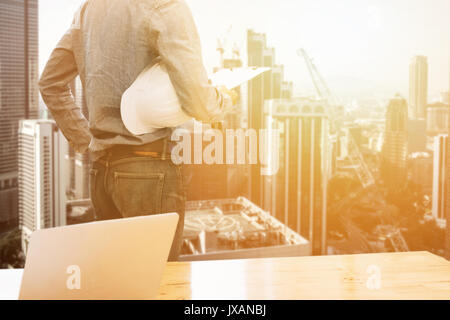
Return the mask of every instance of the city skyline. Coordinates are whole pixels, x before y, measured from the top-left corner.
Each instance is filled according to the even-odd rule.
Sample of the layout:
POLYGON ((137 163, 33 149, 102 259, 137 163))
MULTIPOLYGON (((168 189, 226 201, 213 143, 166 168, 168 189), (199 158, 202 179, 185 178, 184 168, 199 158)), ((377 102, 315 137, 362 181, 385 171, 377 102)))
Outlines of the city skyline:
MULTIPOLYGON (((297 80, 289 77, 294 69, 283 56, 283 51, 286 47, 279 41, 284 39, 285 34, 281 37, 275 37, 265 26, 255 27, 250 20, 248 26, 241 30, 235 26, 224 33, 222 31, 206 32, 206 28, 201 26, 211 15, 200 14, 206 7, 198 8, 195 0, 188 0, 199 27, 199 31, 203 44, 203 51, 207 68, 208 69, 240 60, 251 66, 261 66, 272 67, 271 71, 249 83, 247 95, 248 101, 248 126, 257 129, 263 126, 260 111, 265 102, 278 97, 281 93, 281 86, 290 84, 292 80, 297 87, 297 94, 300 86, 301 92, 327 99, 333 105, 332 96, 323 97, 320 92, 316 93, 303 91, 305 82, 312 83, 309 72, 305 70, 304 79, 297 80), (247 46, 239 45, 241 56, 236 55, 235 47, 233 41, 238 33, 238 38, 246 34, 247 46), (223 47, 225 55, 218 53, 216 46, 220 43, 223 47), (208 42, 208 33, 214 36, 208 42)), ((427 89, 432 77, 432 59, 426 54, 420 53, 401 57, 400 52, 384 60, 382 65, 376 67, 382 71, 384 67, 391 65, 397 58, 402 60, 405 78, 400 80, 402 84, 390 93, 385 93, 390 103, 378 99, 378 106, 383 106, 382 108, 374 108, 374 114, 369 115, 354 113, 348 113, 349 118, 372 117, 377 114, 378 119, 384 118, 384 105, 388 111, 386 115, 386 127, 383 151, 381 152, 382 160, 381 173, 385 176, 381 179, 386 182, 392 194, 401 185, 408 174, 407 169, 408 154, 416 152, 427 152, 426 121, 422 119, 426 116, 426 109, 429 103, 434 103, 434 98, 423 94, 427 89), (420 69, 420 75, 415 66, 418 59, 424 61, 425 68, 420 69), (407 99, 415 112, 410 112, 408 120, 408 104, 407 99), (394 96, 394 92, 401 92, 401 86, 407 87, 406 91, 394 96), (420 94, 420 99, 413 95, 413 100, 408 93, 420 94), (424 83, 419 88, 416 83, 419 80, 424 83), (423 131, 424 139, 417 139, 423 131), (412 140, 415 145, 410 144, 412 140)), ((337 142, 332 148, 336 154, 335 148, 346 150, 340 159, 324 159, 324 161, 334 163, 334 179, 350 169, 345 162, 356 163, 363 169, 369 166, 364 162, 370 158, 370 148, 363 147, 363 129, 370 139, 379 137, 379 128, 373 131, 367 127, 358 127, 350 128, 346 123, 341 131, 333 132, 329 138, 337 142)), ((269 201, 270 195, 270 179, 263 182, 256 173, 258 168, 254 167, 253 172, 249 180, 250 184, 248 196, 250 200, 256 204, 272 211, 273 216, 279 214, 279 210, 272 208, 273 204, 269 201)), ((306 47, 305 51, 295 51, 296 61, 299 65, 304 64, 304 60, 319 74, 319 78, 325 77, 323 85, 331 87, 332 94, 341 95, 333 78, 329 78, 329 71, 313 52, 306 47), (315 70, 316 65, 319 70, 315 70)), ((374 183, 372 174, 377 174, 372 163, 372 173, 368 170, 355 170, 352 175, 359 178, 364 189, 374 183)), ((369 65, 365 65, 365 69, 358 65, 360 56, 353 53, 350 57, 357 61, 353 67, 363 73, 369 65)), ((363 251, 378 250, 369 240, 364 240, 363 251)), ((362 231, 357 231, 346 223, 343 228, 350 228, 345 231, 357 236, 362 231)), ((370 30, 375 31, 385 27, 380 19, 379 24, 369 26, 370 30)), ((365 58, 369 58, 376 62, 381 58, 372 53, 372 55, 362 54, 365 58)), ((402 1, 398 1, 386 12, 395 12, 402 1)), ((335 71, 345 65, 345 60, 340 58, 341 64, 332 65, 335 71)), ((379 87, 374 86, 371 95, 375 97, 380 94, 379 87)), ((381 9, 374 5, 377 1, 371 1, 370 11, 381 9)), ((407 244, 399 246, 393 242, 394 249, 398 251, 402 247, 407 249, 407 244)), ((349 210, 338 206, 331 207, 332 211, 349 210)), ((352 8, 353 14, 362 8, 357 5, 352 8)), ((447 89, 448 78, 442 85, 442 91, 447 89)), ((342 81, 341 85, 350 88, 352 84, 342 81)), ((314 251, 324 253, 324 248, 317 247, 314 251)), ((290 93, 286 100, 295 103, 290 93)), ((353 92, 352 98, 359 99, 358 93, 353 92)), ((295 154, 295 147, 293 152, 286 150, 287 155, 295 154)), ((212 30, 220 25, 220 22, 213 25, 212 30)), ((447 72, 442 72, 443 78, 447 78, 447 72)), ((214 189, 212 184, 208 185, 208 190, 214 189)), ((333 50, 333 54, 328 53, 328 57, 335 57, 333 50)), ((415 26, 411 26, 411 32, 413 35, 415 26)), ((349 199, 343 198, 341 203, 345 203, 349 199)), ((413 4, 417 5, 421 0, 416 0, 413 4)), ((295 6, 292 2, 286 1, 285 3, 295 6)), ((395 51, 398 47, 394 46, 390 49, 395 51)), ((70 15, 76 10, 71 8, 70 15)), ((290 176, 291 172, 286 172, 286 176, 290 176)), ((70 2, 75 6, 76 0, 70 2)), ((341 80, 346 76, 341 74, 341 80)), ((267 1, 269 8, 271 2, 267 1)), ((354 36, 350 32, 349 37, 354 36)), ((389 41, 389 37, 383 39, 389 41)), ((353 21, 354 25, 359 25, 353 21)), ((380 45, 379 50, 383 50, 380 45)))
MULTIPOLYGON (((313 88, 303 61, 297 54, 297 49, 303 47, 308 51, 333 90, 338 96, 359 94, 387 98, 399 91, 406 99, 408 95, 408 76, 410 59, 417 55, 427 56, 429 63, 429 90, 430 102, 437 100, 440 91, 447 90, 449 81, 448 74, 450 59, 450 24, 445 14, 450 11, 450 2, 443 0, 435 0, 431 6, 424 0, 415 0, 411 1, 399 0, 387 2, 378 0, 350 1, 336 3, 330 0, 310 1, 295 1, 285 0, 281 2, 266 0, 263 5, 258 5, 252 0, 243 3, 234 0, 224 3, 217 1, 187 0, 198 26, 203 48, 205 64, 208 70, 219 65, 219 55, 216 49, 218 37, 228 33, 228 51, 236 42, 240 48, 241 54, 245 55, 245 30, 254 29, 267 34, 277 51, 276 59, 286 66, 286 79, 295 82, 294 94, 311 94, 313 88)), ((41 36, 40 71, 54 46, 70 24, 74 13, 82 0, 67 0, 55 3, 49 0, 40 0, 40 32, 41 36)))
POLYGON ((423 56, 414 56, 411 61, 409 78, 410 76, 409 95, 409 114, 410 118, 417 119, 424 119, 426 118, 428 99, 427 93, 428 91, 428 71, 429 67, 428 64, 427 57, 423 56))
MULTIPOLYGON (((450 0, 279 0, 83 0, 65 0, 0 0, 0 300, 65 299, 245 300, 262 302, 240 305, 196 307, 194 302, 185 303, 184 316, 264 316, 278 313, 270 306, 271 300, 331 299, 340 300, 450 299, 450 0), (202 66, 198 42, 202 41, 206 71, 219 73, 208 80, 202 66), (191 19, 197 21, 199 38, 191 19), (191 6, 193 18, 183 2, 191 6)), ((168 308, 182 316, 182 308, 168 308)))
MULTIPOLYGON (((429 72, 432 68, 427 56, 413 56, 404 59, 407 77, 403 81, 414 95, 409 99, 411 111, 408 118, 408 105, 406 99, 390 94, 390 104, 379 104, 387 107, 386 118, 383 107, 374 109, 370 115, 356 112, 341 115, 338 107, 329 116, 335 119, 322 128, 328 133, 319 139, 319 131, 304 131, 300 146, 315 145, 309 138, 317 137, 317 146, 322 146, 315 160, 309 159, 313 152, 306 148, 302 154, 296 152, 298 142, 293 142, 298 135, 297 119, 278 119, 279 124, 288 134, 284 136, 284 147, 280 147, 284 164, 283 175, 261 179, 259 167, 254 166, 248 181, 248 187, 243 187, 238 196, 246 196, 256 205, 269 211, 281 221, 307 238, 311 238, 311 232, 305 229, 308 224, 305 213, 311 199, 296 198, 299 192, 306 195, 311 189, 323 207, 310 212, 315 217, 323 217, 323 223, 319 221, 317 227, 323 237, 324 241, 312 241, 314 254, 326 252, 326 231, 320 231, 326 225, 327 207, 333 212, 344 210, 341 206, 327 206, 326 188, 319 193, 320 184, 299 187, 299 175, 307 181, 322 181, 319 172, 323 174, 323 185, 346 174, 358 179, 364 190, 375 183, 373 175, 378 178, 376 163, 370 163, 371 152, 380 153, 382 159, 381 178, 393 192, 404 182, 410 161, 408 155, 415 152, 431 152, 427 139, 448 129, 448 121, 437 122, 438 111, 449 112, 445 104, 434 104, 429 113, 424 112, 428 102, 422 91, 426 91, 429 72), (330 170, 322 168, 312 180, 300 170, 296 173, 297 163, 306 164, 308 159, 314 162, 314 168, 320 168, 319 163, 330 165, 330 170), (384 151, 379 150, 380 143, 375 143, 378 147, 374 148, 370 141, 379 137, 384 132, 384 151), (353 120, 368 117, 372 123, 366 125, 352 124, 353 120), (386 129, 378 126, 377 121, 385 117, 386 129), (426 133, 426 121, 424 117, 428 118, 430 130, 426 133)), ((299 103, 307 109, 311 107, 312 100, 308 98, 296 98, 291 86, 294 82, 298 88, 303 86, 303 80, 293 82, 289 75, 293 68, 283 57, 283 44, 264 27, 260 28, 250 26, 242 30, 230 29, 228 43, 220 32, 204 47, 207 68, 238 66, 245 64, 250 66, 271 67, 262 77, 254 79, 241 89, 240 107, 245 114, 227 117, 226 126, 242 126, 257 130, 267 126, 264 106, 273 101, 281 101, 280 108, 284 110, 286 103, 290 105, 289 112, 299 112, 299 103), (241 35, 246 35, 246 45, 240 48, 241 56, 237 55, 230 41, 236 31, 241 35), (220 40, 226 54, 221 56, 216 47, 220 40), (213 43, 213 48, 208 50, 213 43)), ((308 82, 315 83, 317 92, 313 95, 322 100, 317 102, 322 109, 324 105, 337 107, 333 94, 336 90, 333 80, 329 81, 329 71, 309 49, 295 51, 297 64, 307 64, 309 69, 305 76, 308 82)), ((68 152, 66 160, 71 172, 65 176, 65 182, 70 184, 66 191, 70 200, 88 200, 87 157, 68 152)), ((213 181, 208 181, 200 187, 217 192, 202 196, 200 200, 221 198, 224 190, 222 182, 233 176, 231 169, 213 181)), ((70 18, 66 18, 65 11, 69 17, 75 12, 80 1, 68 0, 60 17, 61 23, 70 24, 70 18)), ((78 77, 71 85, 76 103, 87 113, 78 77)), ((209 16, 202 14, 198 17, 199 12, 195 0, 189 0, 203 40, 202 34, 207 34, 201 26, 209 16)), ((55 41, 59 40, 58 32, 49 31, 39 33, 45 43, 47 35, 55 36, 55 41)), ((365 251, 375 250, 373 244, 365 243, 365 251)), ((40 12, 44 16, 50 12, 41 8, 40 12)), ((339 231, 340 226, 333 222, 332 227, 339 231)), ((340 201, 345 204, 348 199, 344 197, 340 201)), ((351 226, 346 232, 354 233, 351 226)), ((52 10, 57 10, 59 5, 55 4, 52 10)), ((46 0, 42 0, 41 4, 45 7, 46 0)), ((41 55, 40 59, 45 61, 46 57, 41 55)))
POLYGON ((9 0, 0 2, 0 161, 0 223, 11 222, 17 219, 17 208, 18 148, 17 144, 19 124, 19 120, 36 118, 38 114, 38 88, 37 84, 38 76, 38 0, 15 1, 9 0))

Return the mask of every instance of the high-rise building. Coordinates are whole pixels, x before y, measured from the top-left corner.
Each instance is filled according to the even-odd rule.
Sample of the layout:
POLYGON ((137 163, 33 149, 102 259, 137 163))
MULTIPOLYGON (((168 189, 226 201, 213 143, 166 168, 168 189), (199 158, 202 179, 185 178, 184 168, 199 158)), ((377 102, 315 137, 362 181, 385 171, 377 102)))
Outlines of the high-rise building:
POLYGON ((430 135, 444 134, 447 133, 450 127, 450 105, 445 104, 441 102, 430 104, 427 109, 427 133, 430 135))
POLYGON ((427 57, 423 56, 414 56, 410 64, 410 71, 409 78, 410 76, 409 95, 409 114, 412 119, 426 119, 426 111, 428 91, 428 66, 427 57))
POLYGON ((272 69, 273 86, 272 95, 270 99, 276 99, 283 98, 282 94, 284 78, 284 66, 282 65, 274 65, 272 69))
MULTIPOLYGON (((232 113, 228 113, 225 117, 225 124, 226 128, 231 128, 235 129, 239 128, 243 128, 247 126, 247 101, 245 93, 246 89, 246 84, 242 84, 240 87, 233 89, 238 96, 236 106, 238 111, 232 113)), ((216 70, 223 69, 229 69, 238 68, 242 67, 243 63, 240 58, 231 58, 223 60, 223 65, 216 70)))
POLYGON ((264 89, 263 88, 264 95, 264 99, 270 99, 273 97, 274 93, 274 79, 272 75, 272 70, 275 63, 275 49, 272 47, 268 48, 265 48, 263 52, 263 66, 271 69, 269 70, 262 75, 263 79, 264 89))
POLYGON ((446 219, 446 200, 447 190, 446 171, 447 153, 448 135, 439 135, 434 138, 434 150, 433 173, 432 207, 432 214, 434 218, 443 221, 446 219))
MULTIPOLYGON (((447 214, 446 219, 447 223, 446 224, 445 255, 448 260, 450 260, 450 187, 447 187, 446 204, 446 210, 447 214)), ((450 139, 448 139, 447 148, 447 183, 450 183, 450 139)), ((450 99, 450 71, 449 73, 449 101, 450 99)), ((450 138, 450 125, 449 127, 448 135, 450 138)), ((449 65, 449 71, 450 69, 450 63, 449 65)))
POLYGON ((66 225, 66 190, 65 181, 66 163, 64 157, 67 151, 67 142, 53 120, 22 120, 19 125, 19 157, 18 162, 19 178, 19 224, 22 234, 22 244, 25 253, 28 245, 30 235, 34 230, 66 225))
MULTIPOLYGON (((234 198, 244 195, 248 192, 248 184, 249 178, 248 173, 249 165, 227 164, 214 164, 210 165, 186 164, 184 167, 184 179, 187 187, 186 191, 187 201, 202 201, 216 199, 234 198)), ((228 113, 220 124, 215 124, 214 127, 221 130, 223 137, 226 137, 226 129, 238 129, 245 128, 247 122, 245 114, 247 110, 246 105, 247 101, 244 97, 245 85, 234 89, 238 96, 237 101, 235 106, 238 111, 228 113)), ((242 67, 242 60, 237 57, 232 58, 222 58, 223 64, 215 70, 217 71, 225 67, 229 69, 242 67)), ((195 141, 195 135, 199 134, 199 139, 203 141, 203 136, 201 133, 193 133, 191 139, 195 141)), ((204 142, 203 149, 209 144, 204 142)), ((235 144, 235 155, 237 151, 237 144, 235 144)), ((223 155, 226 157, 226 150, 223 155)))
POLYGON ((278 220, 307 239, 311 242, 313 255, 327 254, 326 236, 327 198, 327 189, 331 162, 331 158, 328 138, 329 134, 329 121, 326 114, 326 108, 323 101, 316 101, 299 98, 279 99, 267 100, 265 104, 265 114, 267 127, 280 132, 279 150, 268 150, 269 153, 279 152, 279 168, 277 173, 271 176, 271 194, 267 195, 270 200, 271 212, 278 220))
POLYGON ((370 150, 376 153, 380 153, 382 151, 384 138, 383 133, 384 132, 375 132, 369 137, 369 141, 368 146, 370 150))
POLYGON ((408 119, 408 154, 419 152, 425 152, 427 143, 427 129, 426 131, 427 124, 425 119, 408 119))
MULTIPOLYGON (((448 260, 450 260, 450 188, 448 185, 450 182, 450 139, 446 139, 448 140, 447 145, 447 159, 446 178, 447 184, 446 205, 446 231, 445 250, 445 255, 448 260)), ((450 135, 450 128, 449 130, 449 137, 450 135)))
POLYGON ((284 99, 291 99, 293 96, 293 82, 291 81, 283 81, 281 85, 281 98, 284 99))
POLYGON ((445 91, 440 93, 440 102, 441 102, 447 105, 450 105, 450 91, 445 91))
POLYGON ((32 118, 36 118, 38 114, 38 90, 37 86, 38 70, 38 0, 0 0, 0 224, 17 221, 17 201, 18 149, 17 145, 19 120, 32 118))
MULTIPOLYGON (((252 30, 248 30, 247 35, 247 46, 248 66, 253 67, 267 67, 272 68, 249 82, 247 95, 248 99, 248 128, 258 131, 264 127, 264 101, 271 99, 279 99, 283 97, 283 94, 288 97, 292 96, 291 84, 288 84, 283 87, 284 77, 284 66, 276 64, 275 57, 275 49, 266 45, 266 35, 261 33, 257 33, 252 30)), ((250 166, 250 179, 248 196, 250 200, 265 210, 268 210, 263 200, 267 191, 266 186, 267 182, 265 178, 261 176, 261 166, 259 164, 250 166)))
MULTIPOLYGON (((257 130, 261 129, 263 124, 263 106, 265 97, 264 88, 264 80, 263 76, 259 76, 248 82, 248 127, 257 130)), ((247 46, 248 66, 260 67, 264 67, 264 54, 266 47, 266 35, 261 33, 257 33, 252 30, 248 30, 247 35, 247 46)), ((252 165, 251 167, 249 189, 249 199, 257 205, 261 205, 261 186, 260 165, 252 165)))
POLYGON ((228 259, 241 259, 262 258, 307 256, 311 255, 311 247, 309 242, 289 228, 281 223, 268 213, 241 196, 237 198, 202 201, 190 201, 186 202, 185 226, 183 234, 184 239, 179 261, 223 260, 228 259))
POLYGON ((418 152, 408 155, 408 172, 409 180, 416 185, 421 187, 422 192, 426 194, 432 194, 433 176, 433 158, 429 152, 418 152))
POLYGON ((386 115, 385 139, 382 152, 382 177, 388 188, 395 190, 404 183, 404 179, 406 175, 406 169, 408 129, 408 107, 405 99, 397 96, 389 102, 386 115))

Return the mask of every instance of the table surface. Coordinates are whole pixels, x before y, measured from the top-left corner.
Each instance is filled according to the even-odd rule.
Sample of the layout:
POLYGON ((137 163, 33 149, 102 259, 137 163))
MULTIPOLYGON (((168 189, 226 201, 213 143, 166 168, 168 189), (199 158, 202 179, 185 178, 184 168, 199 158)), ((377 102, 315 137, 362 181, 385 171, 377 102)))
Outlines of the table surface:
POLYGON ((248 260, 210 261, 190 263, 169 263, 164 274, 158 299, 263 299, 415 299, 450 299, 450 262, 441 257, 425 252, 410 252, 404 253, 361 254, 355 255, 304 257, 248 260), (377 282, 381 287, 377 290, 377 282))
MULTIPOLYGON (((189 262, 168 263, 162 280, 158 299, 211 299, 245 299, 263 300, 268 299, 450 299, 450 262, 440 257, 427 252, 409 252, 407 253, 390 253, 288 258, 189 262)), ((17 299, 23 270, 0 270, 0 299, 17 299)))

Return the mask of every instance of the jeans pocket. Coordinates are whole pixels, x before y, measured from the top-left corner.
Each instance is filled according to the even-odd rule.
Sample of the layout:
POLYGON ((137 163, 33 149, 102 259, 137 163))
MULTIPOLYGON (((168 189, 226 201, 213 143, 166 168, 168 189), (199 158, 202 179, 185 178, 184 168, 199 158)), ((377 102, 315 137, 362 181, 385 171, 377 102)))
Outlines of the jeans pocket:
POLYGON ((165 173, 150 173, 152 174, 117 172, 114 172, 114 188, 112 194, 113 201, 123 217, 132 217, 137 216, 157 214, 161 213, 163 192, 165 176, 165 173))

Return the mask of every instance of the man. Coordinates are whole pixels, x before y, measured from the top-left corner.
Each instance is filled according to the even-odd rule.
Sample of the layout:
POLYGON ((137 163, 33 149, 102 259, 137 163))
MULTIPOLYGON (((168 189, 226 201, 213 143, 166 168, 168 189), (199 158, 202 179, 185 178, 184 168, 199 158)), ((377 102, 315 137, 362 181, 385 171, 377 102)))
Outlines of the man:
POLYGON ((78 152, 90 151, 93 164, 90 174, 90 193, 97 220, 101 220, 171 212, 177 212, 180 218, 174 242, 168 260, 177 260, 181 246, 184 223, 184 208, 185 198, 180 167, 173 164, 170 159, 170 127, 153 133, 135 136, 125 128, 120 115, 121 96, 130 86, 145 67, 160 59, 165 64, 183 109, 188 115, 205 122, 211 122, 222 114, 225 104, 229 104, 230 96, 210 86, 202 61, 199 37, 190 11, 184 0, 87 0, 79 9, 68 32, 64 35, 52 53, 39 82, 42 96, 55 120, 72 147, 78 152), (89 113, 89 120, 84 118, 79 107, 75 105, 69 85, 78 74, 81 80, 89 113))

